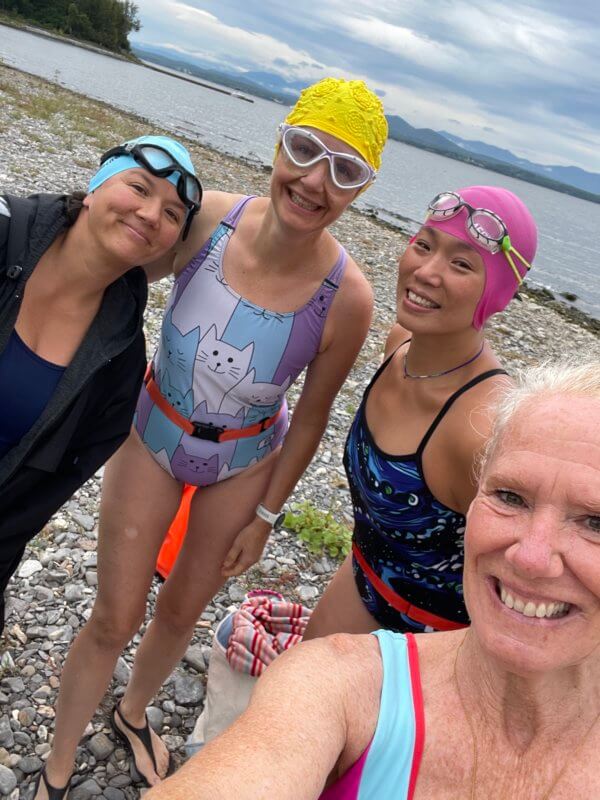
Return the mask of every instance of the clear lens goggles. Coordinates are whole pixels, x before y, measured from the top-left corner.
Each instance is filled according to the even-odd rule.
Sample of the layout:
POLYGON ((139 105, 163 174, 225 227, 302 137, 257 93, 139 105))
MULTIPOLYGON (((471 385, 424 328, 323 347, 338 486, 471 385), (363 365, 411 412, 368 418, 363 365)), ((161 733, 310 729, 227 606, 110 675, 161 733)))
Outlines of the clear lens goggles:
POLYGON ((475 208, 465 201, 456 192, 444 192, 437 195, 428 205, 428 218, 439 220, 450 219, 456 216, 463 207, 467 210, 466 231, 476 243, 493 254, 503 251, 519 285, 524 281, 511 257, 513 253, 529 271, 531 266, 512 245, 506 226, 500 217, 492 211, 481 208, 475 208))
POLYGON ((287 156, 294 165, 304 168, 311 168, 323 159, 327 159, 329 163, 330 173, 332 181, 337 188, 345 190, 357 189, 375 180, 376 174, 372 167, 363 160, 350 154, 332 151, 313 133, 302 128, 287 125, 283 122, 279 127, 280 141, 287 156))
POLYGON ((152 174, 158 177, 166 177, 178 171, 179 175, 176 187, 179 198, 189 208, 192 213, 196 213, 200 208, 202 196, 202 187, 198 179, 178 162, 167 150, 156 145, 140 144, 132 145, 122 145, 111 149, 103 155, 100 163, 102 164, 110 158, 122 155, 131 155, 138 163, 152 174))

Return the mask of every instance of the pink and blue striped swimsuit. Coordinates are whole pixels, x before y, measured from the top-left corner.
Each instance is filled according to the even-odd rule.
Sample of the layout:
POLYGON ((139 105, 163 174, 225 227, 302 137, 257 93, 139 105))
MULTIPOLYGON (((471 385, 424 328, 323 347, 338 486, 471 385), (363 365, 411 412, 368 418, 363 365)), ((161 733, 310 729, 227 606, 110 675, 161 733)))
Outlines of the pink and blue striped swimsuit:
POLYGON ((347 255, 341 246, 335 264, 311 299, 296 311, 281 313, 262 308, 237 294, 223 276, 223 260, 227 245, 250 198, 245 196, 228 213, 199 252, 175 279, 163 320, 159 346, 153 360, 154 378, 163 397, 184 417, 192 421, 229 430, 249 427, 281 411, 275 424, 254 436, 222 442, 216 442, 189 435, 167 418, 153 402, 144 385, 140 394, 133 424, 152 457, 177 480, 194 486, 206 486, 236 474, 262 459, 282 443, 288 426, 285 392, 317 354, 327 315, 345 271, 347 255))
POLYGON ((373 739, 363 754, 342 777, 324 791, 319 800, 412 800, 424 747, 425 732, 423 702, 416 642, 412 633, 402 634, 380 629, 373 634, 379 639, 383 668, 383 680, 378 720, 373 739))

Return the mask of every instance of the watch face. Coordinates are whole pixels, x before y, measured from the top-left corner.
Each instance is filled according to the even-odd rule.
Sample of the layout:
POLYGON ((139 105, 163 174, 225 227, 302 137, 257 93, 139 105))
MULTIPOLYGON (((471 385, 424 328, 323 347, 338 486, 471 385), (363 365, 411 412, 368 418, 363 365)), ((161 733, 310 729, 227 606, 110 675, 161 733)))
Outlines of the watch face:
POLYGON ((274 523, 273 527, 276 531, 277 530, 281 528, 283 524, 285 519, 286 513, 287 512, 283 511, 277 516, 277 518, 274 523))

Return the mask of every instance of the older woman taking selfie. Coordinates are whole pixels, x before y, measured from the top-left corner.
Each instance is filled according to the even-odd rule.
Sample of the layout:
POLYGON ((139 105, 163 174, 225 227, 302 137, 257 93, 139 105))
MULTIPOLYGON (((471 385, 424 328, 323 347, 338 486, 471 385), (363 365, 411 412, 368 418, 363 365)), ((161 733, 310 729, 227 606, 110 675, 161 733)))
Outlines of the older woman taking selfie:
POLYGON ((464 591, 472 626, 465 630, 418 636, 381 631, 373 635, 337 635, 301 645, 277 660, 257 685, 250 708, 228 731, 198 754, 178 774, 147 795, 148 800, 191 798, 250 798, 276 796, 279 800, 429 798, 517 798, 521 800, 559 800, 600 797, 600 775, 597 757, 600 740, 600 360, 573 367, 542 367, 530 370, 501 400, 481 471, 479 489, 467 516, 464 591))

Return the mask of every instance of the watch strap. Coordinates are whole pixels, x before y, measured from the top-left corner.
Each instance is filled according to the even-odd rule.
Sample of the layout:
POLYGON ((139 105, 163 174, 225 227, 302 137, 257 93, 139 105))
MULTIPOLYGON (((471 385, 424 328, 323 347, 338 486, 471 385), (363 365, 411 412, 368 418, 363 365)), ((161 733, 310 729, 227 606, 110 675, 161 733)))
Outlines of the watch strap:
POLYGON ((282 512, 272 512, 267 509, 263 504, 259 503, 256 508, 256 515, 261 519, 269 524, 273 527, 279 522, 282 516, 282 512))

